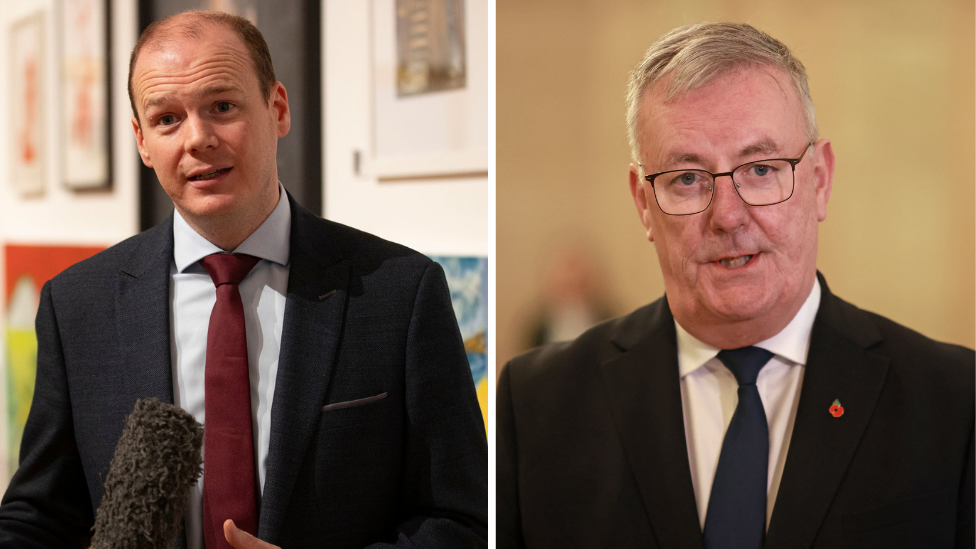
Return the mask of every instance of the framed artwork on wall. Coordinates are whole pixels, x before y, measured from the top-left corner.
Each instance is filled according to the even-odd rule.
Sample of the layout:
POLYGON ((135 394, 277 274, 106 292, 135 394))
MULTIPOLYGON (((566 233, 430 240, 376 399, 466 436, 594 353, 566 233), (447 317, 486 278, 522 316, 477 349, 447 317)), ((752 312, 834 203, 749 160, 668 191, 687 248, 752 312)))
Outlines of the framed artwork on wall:
POLYGON ((373 80, 372 141, 370 154, 364 159, 362 171, 383 181, 487 175, 490 161, 489 68, 488 37, 483 24, 473 24, 487 17, 489 7, 486 0, 371 0, 373 63, 371 72, 373 80))
POLYGON ((464 5, 463 0, 396 0, 397 96, 402 97, 455 89, 463 89, 466 85, 466 71, 464 5))
POLYGON ((61 84, 60 111, 61 161, 64 186, 74 190, 107 189, 111 187, 110 90, 110 9, 109 0, 61 0, 58 16, 61 84))
POLYGON ((38 196, 43 193, 45 181, 45 133, 44 100, 46 96, 45 79, 45 33, 43 12, 37 12, 12 23, 10 37, 10 71, 9 75, 8 112, 10 116, 8 159, 11 172, 11 184, 21 196, 38 196))

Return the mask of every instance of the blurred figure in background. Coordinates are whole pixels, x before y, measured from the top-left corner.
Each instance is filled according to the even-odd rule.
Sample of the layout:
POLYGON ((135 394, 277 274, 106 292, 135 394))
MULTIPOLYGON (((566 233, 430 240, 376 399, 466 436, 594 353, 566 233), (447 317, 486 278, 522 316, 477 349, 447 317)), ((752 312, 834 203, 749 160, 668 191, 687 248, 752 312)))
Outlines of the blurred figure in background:
POLYGON ((528 332, 525 350, 547 343, 572 340, 597 323, 612 316, 610 285, 600 265, 599 256, 588 243, 575 242, 556 247, 556 252, 547 256, 544 274, 542 301, 528 332))

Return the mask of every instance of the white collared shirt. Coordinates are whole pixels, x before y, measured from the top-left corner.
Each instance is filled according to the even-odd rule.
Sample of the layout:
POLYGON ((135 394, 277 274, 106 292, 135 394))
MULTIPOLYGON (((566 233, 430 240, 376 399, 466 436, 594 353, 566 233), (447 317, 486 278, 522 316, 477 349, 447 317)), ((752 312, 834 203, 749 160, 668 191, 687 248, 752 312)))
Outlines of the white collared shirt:
MULTIPOLYGON (((692 479, 701 527, 704 528, 710 494, 721 451, 724 436, 738 403, 738 382, 717 357, 719 350, 698 340, 676 322, 678 358, 684 424, 692 479)), ((769 433, 769 456, 766 521, 767 529, 776 499, 789 446, 807 358, 814 319, 819 307, 821 292, 819 281, 815 280, 812 291, 791 322, 778 335, 754 345, 774 353, 774 357, 760 371, 756 383, 765 410, 769 433)))
MULTIPOLYGON (((289 201, 279 182, 280 200, 268 219, 232 252, 249 254, 261 259, 239 285, 243 303, 249 367, 251 407, 256 467, 261 491, 264 485, 269 444, 271 410, 276 378, 288 282, 291 221, 289 201)), ((205 425, 205 361, 210 314, 216 301, 216 289, 209 275, 199 262, 205 256, 224 251, 194 231, 177 211, 174 215, 174 256, 170 271, 171 278, 170 293, 171 351, 175 403, 193 415, 196 420, 205 425)), ((202 478, 192 490, 185 518, 188 549, 204 548, 202 525, 202 478)))

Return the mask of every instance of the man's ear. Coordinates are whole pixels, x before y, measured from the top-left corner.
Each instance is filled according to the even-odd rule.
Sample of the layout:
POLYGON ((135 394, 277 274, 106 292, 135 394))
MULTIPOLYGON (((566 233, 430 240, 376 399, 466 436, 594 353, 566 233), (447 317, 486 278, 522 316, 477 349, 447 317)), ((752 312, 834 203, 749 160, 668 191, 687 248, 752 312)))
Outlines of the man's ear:
POLYGON ((138 150, 144 164, 148 167, 153 167, 150 156, 144 142, 144 136, 136 116, 133 116, 131 120, 132 126, 135 134, 138 150))
POLYGON ((288 102, 286 89, 281 82, 276 82, 271 91, 269 99, 270 105, 274 110, 276 114, 276 122, 279 138, 285 137, 290 129, 290 111, 288 102))
POLYGON ((652 242, 654 241, 653 228, 652 228, 650 207, 657 207, 649 202, 639 167, 632 163, 629 167, 629 182, 631 194, 638 212, 640 219, 646 230, 647 239, 652 242))
POLYGON ((830 140, 823 139, 815 144, 814 153, 814 176, 815 188, 817 199, 817 217, 820 222, 824 221, 826 217, 826 208, 832 189, 832 179, 834 171, 834 157, 830 140))

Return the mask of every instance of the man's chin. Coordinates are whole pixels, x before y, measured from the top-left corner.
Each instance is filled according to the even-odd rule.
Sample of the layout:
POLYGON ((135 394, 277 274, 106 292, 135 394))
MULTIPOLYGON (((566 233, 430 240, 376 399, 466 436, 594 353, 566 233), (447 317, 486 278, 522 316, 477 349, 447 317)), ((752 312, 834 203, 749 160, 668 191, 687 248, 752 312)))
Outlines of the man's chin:
POLYGON ((200 219, 218 219, 233 213, 235 209, 237 201, 235 197, 230 195, 214 195, 196 197, 192 200, 183 202, 180 206, 179 210, 184 217, 191 216, 200 219))
POLYGON ((744 322, 760 318, 769 312, 775 302, 769 293, 747 289, 734 289, 699 297, 700 309, 717 322, 726 323, 744 322))

